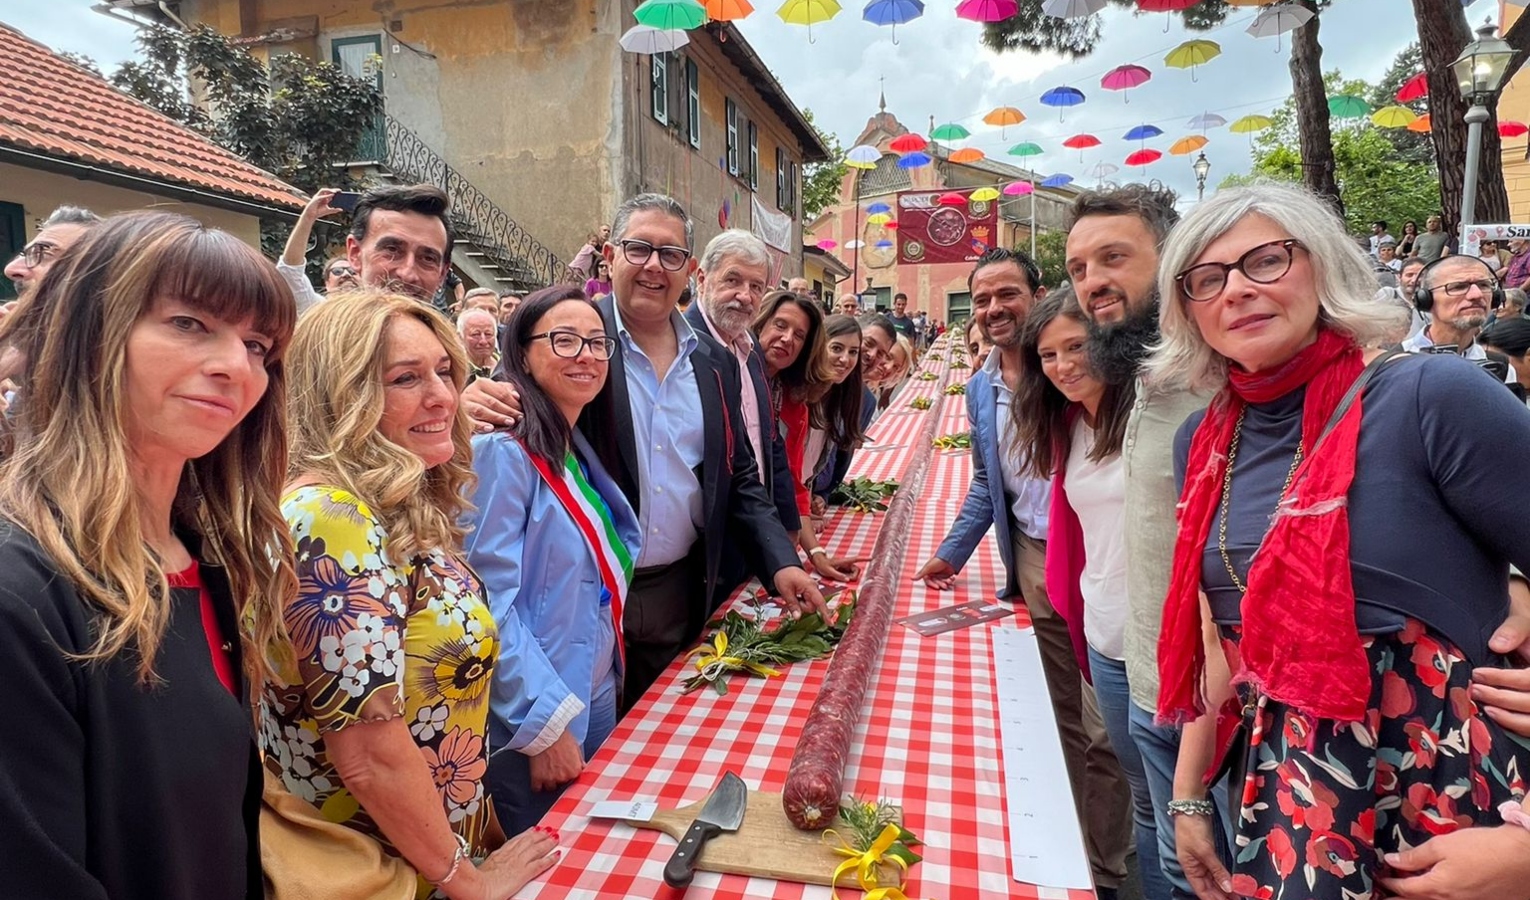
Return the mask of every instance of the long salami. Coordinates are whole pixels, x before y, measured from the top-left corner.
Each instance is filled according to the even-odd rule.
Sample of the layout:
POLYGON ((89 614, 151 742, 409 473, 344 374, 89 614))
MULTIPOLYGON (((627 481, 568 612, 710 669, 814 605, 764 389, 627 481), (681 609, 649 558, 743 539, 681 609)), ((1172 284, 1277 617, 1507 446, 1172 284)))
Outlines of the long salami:
POLYGON ((917 439, 916 454, 888 507, 858 594, 855 615, 834 653, 823 683, 798 740, 783 791, 783 806, 789 820, 798 828, 808 830, 828 828, 838 814, 843 778, 854 732, 868 686, 878 667, 890 626, 916 502, 920 494, 943 406, 937 402, 925 415, 927 420, 917 439))

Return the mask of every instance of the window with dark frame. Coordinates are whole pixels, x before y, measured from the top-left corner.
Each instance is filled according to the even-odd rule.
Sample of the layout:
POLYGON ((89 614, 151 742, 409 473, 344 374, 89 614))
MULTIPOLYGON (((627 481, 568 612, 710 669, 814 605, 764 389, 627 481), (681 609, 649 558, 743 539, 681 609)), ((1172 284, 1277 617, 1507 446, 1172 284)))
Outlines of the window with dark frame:
POLYGON ((758 149, 758 132, 756 124, 751 119, 747 127, 749 159, 748 183, 752 191, 756 190, 758 186, 759 154, 758 149))
POLYGON ((788 201, 786 185, 788 162, 783 148, 778 147, 775 152, 776 174, 776 206, 783 211, 788 211, 788 201))
POLYGON ((735 102, 728 98, 725 103, 726 133, 726 163, 729 175, 739 175, 738 128, 738 111, 735 102))
POLYGON ((699 70, 695 61, 687 57, 685 68, 687 118, 689 143, 693 148, 700 149, 701 145, 701 118, 699 92, 699 70))
POLYGON ((667 125, 669 121, 668 53, 656 53, 651 55, 651 97, 652 115, 659 123, 667 125))

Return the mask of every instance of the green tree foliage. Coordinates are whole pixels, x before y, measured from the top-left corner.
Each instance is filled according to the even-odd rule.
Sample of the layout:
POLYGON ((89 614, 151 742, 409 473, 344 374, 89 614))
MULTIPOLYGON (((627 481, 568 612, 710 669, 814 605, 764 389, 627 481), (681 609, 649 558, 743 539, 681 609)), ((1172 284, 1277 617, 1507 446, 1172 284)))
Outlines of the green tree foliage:
MULTIPOLYGON (((1397 101, 1396 94, 1408 80, 1423 71, 1422 53, 1416 41, 1398 54, 1386 73, 1366 98, 1373 108, 1378 109, 1391 105, 1402 105, 1421 116, 1430 111, 1426 97, 1403 104, 1397 101)), ((1402 129, 1383 129, 1383 133, 1405 159, 1420 165, 1433 165, 1434 153, 1429 134, 1402 129)))
MULTIPOLYGON (((1041 271, 1043 283, 1050 287, 1059 285, 1067 280, 1065 264, 1066 256, 1066 232, 1059 230, 1047 230, 1037 232, 1035 261, 1041 271)), ((1029 240, 1013 249, 1030 255, 1029 240)))
MULTIPOLYGON (((1368 234, 1371 221, 1386 220, 1399 235, 1402 222, 1410 219, 1420 222, 1439 207, 1438 176, 1431 159, 1419 163, 1394 141, 1392 130, 1380 129, 1363 119, 1336 127, 1332 135, 1337 177, 1342 189, 1347 224, 1354 234, 1368 234)), ((1271 179, 1301 183, 1303 163, 1296 134, 1294 101, 1290 99, 1271 115, 1275 125, 1255 137, 1252 150, 1253 168, 1248 176, 1230 176, 1222 181, 1222 187, 1271 179)), ((1340 93, 1372 98, 1381 87, 1359 80, 1345 80, 1337 70, 1324 76, 1329 97, 1340 93)))
MULTIPOLYGON (((1002 21, 985 25, 982 40, 985 46, 997 52, 1021 50, 1033 52, 1056 52, 1073 60, 1092 54, 1103 33, 1102 17, 1098 14, 1076 19, 1058 19, 1042 11, 1043 0, 1019 0, 1019 9, 1016 15, 1002 21)), ((1177 13, 1186 28, 1195 31, 1208 30, 1222 25, 1232 9, 1225 0, 1204 0, 1196 5, 1177 13)), ((1109 0, 1111 5, 1125 9, 1138 9, 1137 0, 1109 0)))
POLYGON ((816 126, 811 109, 803 109, 804 116, 820 137, 830 152, 830 161, 810 164, 804 167, 802 181, 802 217, 804 222, 812 221, 824 208, 839 202, 841 185, 848 168, 845 162, 845 152, 836 136, 825 132, 816 126))

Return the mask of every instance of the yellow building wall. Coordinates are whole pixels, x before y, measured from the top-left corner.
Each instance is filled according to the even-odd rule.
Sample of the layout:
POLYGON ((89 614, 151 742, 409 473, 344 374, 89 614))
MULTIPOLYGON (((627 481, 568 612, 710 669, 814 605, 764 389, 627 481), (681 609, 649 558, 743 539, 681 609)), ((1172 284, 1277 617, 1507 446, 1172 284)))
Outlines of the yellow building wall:
MULTIPOLYGON (((1517 223, 1530 222, 1530 161, 1527 157, 1527 138, 1504 139, 1501 159, 1512 220, 1517 223)), ((1497 105, 1497 115, 1500 120, 1530 122, 1530 69, 1522 68, 1503 89, 1497 105)), ((1509 28, 1525 11, 1524 4, 1503 0, 1500 4, 1501 33, 1509 28)))

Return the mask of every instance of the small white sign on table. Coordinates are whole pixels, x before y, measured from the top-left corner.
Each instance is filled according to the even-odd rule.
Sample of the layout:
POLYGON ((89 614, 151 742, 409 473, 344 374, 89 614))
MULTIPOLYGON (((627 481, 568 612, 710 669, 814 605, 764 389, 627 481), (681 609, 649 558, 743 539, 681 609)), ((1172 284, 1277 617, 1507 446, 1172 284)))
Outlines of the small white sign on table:
POLYGON ((1050 887, 1091 890, 1093 883, 1054 714, 1048 694, 1035 634, 1032 629, 998 628, 990 630, 998 700, 1013 880, 1050 887))

